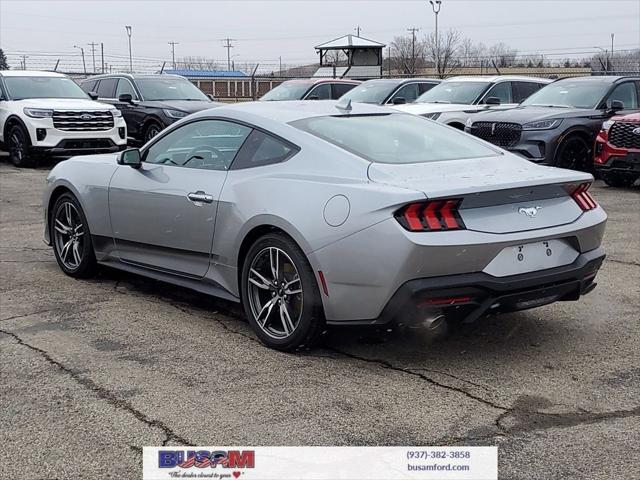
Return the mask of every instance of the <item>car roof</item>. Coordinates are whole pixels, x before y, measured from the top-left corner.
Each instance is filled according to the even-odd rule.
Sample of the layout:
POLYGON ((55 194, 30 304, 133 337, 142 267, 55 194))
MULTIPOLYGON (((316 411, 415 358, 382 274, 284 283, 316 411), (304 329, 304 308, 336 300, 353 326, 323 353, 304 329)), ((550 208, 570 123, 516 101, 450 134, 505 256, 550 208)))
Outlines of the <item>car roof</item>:
POLYGON ((56 78, 63 77, 68 78, 68 76, 64 74, 57 72, 40 71, 18 70, 0 70, 0 76, 7 77, 58 77, 56 78))
POLYGON ((451 81, 462 82, 468 81, 471 82, 475 82, 482 81, 492 83, 500 81, 525 81, 541 83, 551 83, 553 80, 539 77, 535 77, 511 75, 496 75, 492 76, 457 76, 448 78, 443 81, 443 83, 451 81))
POLYGON ((361 81, 353 79, 348 79, 328 78, 311 78, 291 79, 287 80, 281 83, 295 83, 313 85, 323 83, 337 83, 352 84, 356 85, 362 83, 361 81))
POLYGON ((568 77, 556 80, 556 82, 566 82, 571 81, 575 82, 596 83, 610 84, 615 83, 619 81, 627 79, 636 80, 640 80, 640 77, 626 76, 607 76, 604 75, 600 76, 590 76, 568 77))
POLYGON ((439 83, 443 80, 432 78, 378 78, 376 79, 367 80, 364 84, 382 83, 396 85, 401 85, 405 83, 417 82, 439 83))
MULTIPOLYGON (((202 111, 192 114, 190 118, 226 115, 232 118, 242 119, 243 115, 255 118, 260 118, 285 123, 308 118, 326 116, 338 116, 348 114, 345 110, 336 107, 341 101, 327 100, 292 100, 294 101, 260 102, 250 102, 231 104, 202 111)), ((354 115, 402 113, 391 108, 368 104, 352 102, 349 114, 354 115)))
POLYGON ((117 73, 112 73, 108 74, 104 74, 92 76, 86 79, 83 79, 83 82, 88 81, 98 80, 106 78, 110 78, 123 77, 131 79, 150 78, 177 78, 182 79, 186 78, 179 75, 171 74, 139 74, 117 73))

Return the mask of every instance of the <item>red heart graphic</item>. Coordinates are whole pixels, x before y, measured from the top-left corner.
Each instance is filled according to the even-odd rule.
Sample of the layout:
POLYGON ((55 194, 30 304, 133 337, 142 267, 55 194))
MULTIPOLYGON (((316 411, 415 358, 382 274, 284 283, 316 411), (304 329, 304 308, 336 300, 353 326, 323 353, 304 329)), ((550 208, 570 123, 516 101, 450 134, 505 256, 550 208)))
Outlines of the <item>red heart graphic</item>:
POLYGON ((231 473, 233 474, 232 475, 237 479, 241 474, 241 472, 239 471, 235 471, 231 473))

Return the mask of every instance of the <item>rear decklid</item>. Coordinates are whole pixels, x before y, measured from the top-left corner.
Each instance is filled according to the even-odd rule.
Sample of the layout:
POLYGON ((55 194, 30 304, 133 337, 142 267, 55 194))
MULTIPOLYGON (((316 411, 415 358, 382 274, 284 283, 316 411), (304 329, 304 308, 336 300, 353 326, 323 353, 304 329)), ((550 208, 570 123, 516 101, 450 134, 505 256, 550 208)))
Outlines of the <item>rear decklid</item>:
POLYGON ((459 213, 467 230, 495 233, 506 233, 545 228, 572 223, 582 215, 583 211, 570 195, 580 184, 594 180, 590 174, 551 167, 540 166, 506 153, 492 157, 409 164, 391 164, 373 163, 369 166, 368 174, 371 181, 423 192, 429 200, 444 198, 460 198, 459 213))

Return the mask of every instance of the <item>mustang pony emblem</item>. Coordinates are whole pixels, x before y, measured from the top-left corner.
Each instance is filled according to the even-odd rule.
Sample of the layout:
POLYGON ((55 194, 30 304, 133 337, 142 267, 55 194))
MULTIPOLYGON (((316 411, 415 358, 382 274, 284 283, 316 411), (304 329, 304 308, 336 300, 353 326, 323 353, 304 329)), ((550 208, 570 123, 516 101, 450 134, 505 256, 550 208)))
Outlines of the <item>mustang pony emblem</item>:
POLYGON ((535 206, 537 207, 521 207, 518 209, 518 213, 523 214, 531 218, 535 217, 541 207, 539 206, 535 206))

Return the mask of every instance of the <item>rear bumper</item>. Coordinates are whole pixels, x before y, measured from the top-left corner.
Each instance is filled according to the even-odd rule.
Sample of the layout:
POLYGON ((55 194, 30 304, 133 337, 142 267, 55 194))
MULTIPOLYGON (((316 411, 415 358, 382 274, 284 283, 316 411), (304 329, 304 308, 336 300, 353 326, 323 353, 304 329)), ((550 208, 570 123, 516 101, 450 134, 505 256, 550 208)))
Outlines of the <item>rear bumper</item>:
POLYGON ((343 325, 384 324, 420 313, 421 309, 425 310, 439 308, 450 314, 452 309, 463 322, 470 323, 485 315, 533 308, 558 301, 577 300, 583 295, 589 293, 596 285, 594 279, 605 257, 603 249, 599 248, 582 254, 570 265, 539 271, 505 277, 495 277, 482 272, 411 280, 403 284, 391 298, 377 319, 371 320, 328 322, 343 325))

